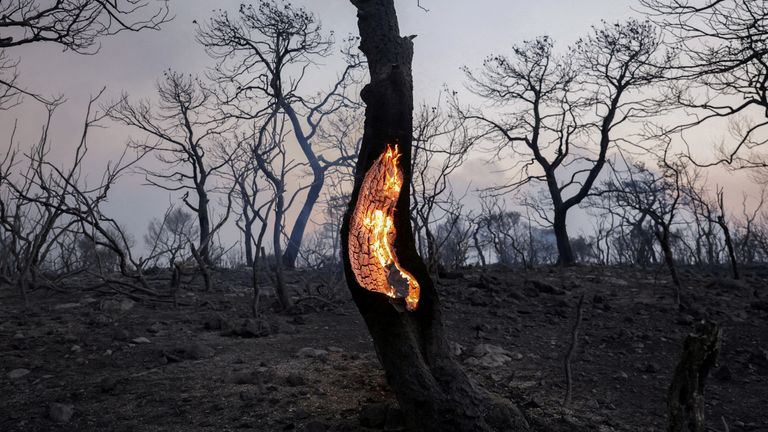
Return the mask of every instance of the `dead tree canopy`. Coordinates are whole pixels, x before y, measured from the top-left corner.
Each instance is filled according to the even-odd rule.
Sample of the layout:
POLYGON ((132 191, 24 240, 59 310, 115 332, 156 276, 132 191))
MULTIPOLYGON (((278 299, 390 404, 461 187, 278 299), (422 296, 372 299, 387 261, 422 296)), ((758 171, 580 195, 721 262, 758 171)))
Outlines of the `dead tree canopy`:
POLYGON ((620 128, 634 121, 640 121, 658 112, 661 102, 644 90, 662 78, 669 59, 658 54, 661 42, 659 31, 649 22, 630 20, 624 23, 601 25, 571 47, 568 55, 558 55, 553 49, 554 43, 549 37, 542 37, 514 46, 510 56, 498 55, 487 58, 479 70, 464 69, 472 92, 503 109, 504 115, 494 115, 477 110, 462 108, 464 117, 477 122, 479 133, 491 143, 498 158, 505 159, 512 177, 506 184, 499 185, 493 192, 501 194, 529 184, 540 184, 545 188, 550 202, 551 222, 556 238, 560 264, 571 265, 575 260, 567 230, 567 213, 587 197, 606 163, 609 152, 628 143, 620 128))
POLYGON ((62 102, 62 98, 48 98, 24 88, 18 79, 18 59, 11 54, 14 48, 40 43, 55 44, 81 54, 94 54, 100 49, 99 38, 125 31, 136 32, 147 29, 158 30, 162 24, 171 19, 166 0, 152 2, 144 0, 0 0, 0 111, 20 104, 23 96, 29 96, 47 106, 57 105, 62 102))
POLYGON ((323 125, 327 124, 332 116, 346 110, 354 109, 358 104, 348 94, 356 81, 355 76, 361 65, 360 59, 343 48, 346 65, 328 91, 309 96, 302 91, 305 78, 312 75, 312 67, 331 55, 334 45, 332 34, 326 34, 315 16, 303 8, 271 0, 261 0, 257 6, 242 4, 235 17, 221 11, 198 30, 197 39, 218 63, 212 76, 219 85, 220 108, 228 115, 243 119, 254 120, 278 110, 287 116, 293 136, 306 160, 311 178, 304 201, 291 230, 282 258, 286 266, 294 268, 310 217, 319 199, 328 173, 351 160, 350 151, 354 144, 351 140, 328 145, 321 138, 323 125))
POLYGON ((413 104, 411 66, 413 51, 412 38, 400 36, 393 0, 352 0, 358 11, 358 25, 361 37, 361 49, 368 59, 371 81, 361 92, 366 106, 365 131, 355 172, 355 184, 341 230, 344 267, 348 286, 373 338, 375 348, 410 428, 425 431, 511 431, 528 429, 527 422, 511 404, 495 399, 470 380, 449 352, 443 326, 438 295, 424 263, 418 255, 409 216, 412 145, 412 116, 413 104), (377 267, 377 274, 387 274, 385 278, 368 279, 358 275, 361 267, 377 267), (386 292, 379 292, 379 282, 386 292), (364 234, 351 230, 368 230, 364 234))
MULTIPOLYGON (((716 151, 714 157, 705 161, 698 152, 689 151, 690 157, 703 167, 724 163, 739 168, 768 168, 768 159, 765 152, 768 102, 768 49, 766 45, 768 34, 768 4, 763 0, 640 0, 645 12, 668 33, 667 41, 678 55, 678 63, 675 68, 675 78, 671 93, 683 119, 660 128, 658 135, 691 132, 704 122, 716 127, 728 128, 730 139, 712 144, 716 151)), ((693 132, 690 138, 684 135, 682 139, 693 139, 693 132)))
POLYGON ((232 156, 227 148, 227 142, 231 135, 233 124, 225 119, 216 118, 212 107, 214 96, 199 79, 169 69, 157 86, 159 102, 156 107, 145 101, 131 102, 126 94, 109 112, 110 118, 146 134, 148 140, 132 140, 130 145, 140 151, 152 152, 163 165, 163 169, 143 169, 147 184, 172 192, 183 192, 182 202, 197 215, 199 240, 197 248, 206 265, 211 263, 210 248, 215 227, 223 222, 215 223, 212 219, 211 196, 216 192, 217 182, 232 156))
POLYGON ((681 284, 672 247, 674 234, 673 229, 681 211, 683 197, 681 179, 685 166, 680 160, 672 162, 666 154, 659 158, 657 172, 640 162, 623 161, 626 168, 623 172, 615 167, 613 171, 613 178, 605 182, 594 192, 607 198, 613 207, 629 209, 635 214, 635 220, 641 223, 637 226, 642 227, 642 220, 648 219, 653 225, 653 231, 661 249, 672 280, 676 305, 681 305, 681 284))
POLYGON ((80 53, 93 53, 99 49, 98 41, 100 37, 111 35, 124 31, 138 31, 146 29, 159 29, 160 25, 170 19, 167 1, 127 0, 61 0, 57 1, 43 0, 1 0, 0 8, 0 49, 41 42, 55 43, 80 53))

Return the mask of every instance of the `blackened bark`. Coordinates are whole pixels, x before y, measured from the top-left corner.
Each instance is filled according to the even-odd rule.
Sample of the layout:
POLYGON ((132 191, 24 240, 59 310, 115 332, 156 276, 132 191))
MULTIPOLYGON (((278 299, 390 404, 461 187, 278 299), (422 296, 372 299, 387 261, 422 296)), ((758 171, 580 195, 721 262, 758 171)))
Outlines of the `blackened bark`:
POLYGON ((212 280, 210 270, 202 254, 194 245, 190 243, 190 249, 194 259, 197 263, 204 280, 205 291, 209 293, 212 289, 212 280))
POLYGON ((704 410, 705 406, 704 393, 705 383, 710 370, 714 367, 720 350, 721 332, 720 328, 714 323, 707 322, 699 325, 694 333, 688 335, 684 342, 684 347, 674 373, 672 382, 669 388, 667 398, 667 432, 705 432, 704 410))
POLYGON ((575 264, 575 259, 572 250, 570 241, 567 230, 567 210, 563 211, 556 209, 553 223, 553 227, 558 251, 558 264, 564 266, 569 266, 575 264))
POLYGON ((304 132, 300 123, 298 116, 293 108, 285 99, 280 92, 279 101, 280 105, 285 111, 292 125, 295 136, 303 153, 307 159, 312 172, 313 180, 308 191, 305 201, 292 229, 284 254, 282 255, 283 265, 289 268, 294 268, 300 249, 305 231, 311 216, 314 207, 318 200, 324 184, 325 176, 325 168, 321 165, 320 161, 315 153, 307 136, 304 132))
POLYGON ((486 267, 486 262, 479 239, 479 234, 480 226, 478 222, 478 226, 475 229, 473 233, 473 238, 474 246, 478 255, 480 262, 481 266, 486 267))
POLYGON ((285 282, 281 251, 282 223, 284 212, 284 189, 281 181, 276 194, 276 202, 275 221, 273 227, 273 237, 274 261, 275 289, 280 305, 283 310, 290 310, 293 306, 293 302, 285 282))
POLYGON ((283 265, 288 268, 295 268, 297 259, 303 239, 304 234, 312 213, 313 209, 319 198, 324 184, 324 172, 313 174, 313 182, 308 190, 306 199, 292 229, 285 251, 282 256, 283 265))
POLYGON ((253 267, 254 262, 253 253, 253 242, 252 227, 252 223, 247 222, 244 226, 244 240, 245 244, 246 266, 249 267, 253 267))
POLYGON ((720 226, 723 232, 726 245, 732 269, 733 278, 737 280, 740 278, 737 260, 729 227, 722 216, 719 216, 717 220, 718 225, 720 226))
POLYGON ((400 36, 393 0, 351 0, 358 10, 358 23, 361 39, 361 49, 368 59, 371 81, 362 91, 362 99, 367 104, 364 136, 355 171, 355 184, 341 230, 343 260, 348 287, 374 341, 374 345, 389 382, 398 400, 408 426, 411 430, 450 432, 528 430, 528 425, 517 409, 506 401, 495 398, 472 382, 449 352, 443 326, 438 295, 424 263, 418 255, 409 216, 412 139, 412 112, 413 108, 411 68, 413 49, 411 38, 400 36), (390 143, 398 145, 401 154, 400 167, 403 173, 403 183, 394 213, 394 227, 397 234, 393 245, 402 267, 413 275, 420 285, 421 291, 418 307, 413 313, 394 307, 389 298, 360 286, 354 276, 349 257, 350 220, 358 199, 365 174, 390 143))
POLYGON ((677 270, 672 249, 670 243, 670 235, 668 227, 656 227, 655 234, 660 244, 664 257, 664 258, 672 279, 674 292, 673 292, 677 306, 681 306, 681 291, 682 285, 677 270))
POLYGON ((172 263, 173 272, 172 273, 172 277, 169 285, 174 307, 174 309, 178 309, 178 294, 182 280, 182 268, 180 264, 174 260, 172 263))
POLYGON ((244 250, 246 258, 246 265, 250 268, 254 267, 253 245, 254 241, 253 230, 253 225, 256 219, 256 215, 251 215, 249 209, 249 198, 245 188, 244 181, 238 179, 241 197, 242 213, 243 225, 242 230, 244 238, 244 250))
POLYGON ((199 247, 198 251, 202 261, 207 266, 211 264, 209 248, 210 238, 210 221, 208 209, 208 204, 209 202, 207 192, 205 189, 205 179, 197 186, 198 202, 197 212, 199 227, 199 247))

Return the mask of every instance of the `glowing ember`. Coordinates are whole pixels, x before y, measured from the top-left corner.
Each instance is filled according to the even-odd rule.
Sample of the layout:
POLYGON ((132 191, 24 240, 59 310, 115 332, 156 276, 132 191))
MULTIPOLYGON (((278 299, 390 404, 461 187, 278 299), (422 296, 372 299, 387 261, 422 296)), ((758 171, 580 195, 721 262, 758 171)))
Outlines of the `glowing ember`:
POLYGON ((419 298, 419 285, 415 278, 400 266, 394 250, 394 242, 396 235, 393 218, 396 204, 403 182, 403 175, 398 166, 400 155, 397 146, 389 146, 386 152, 379 157, 367 173, 362 184, 356 205, 350 221, 349 250, 351 266, 357 281, 361 286, 371 291, 382 293, 393 298, 405 298, 407 310, 416 310, 419 298))

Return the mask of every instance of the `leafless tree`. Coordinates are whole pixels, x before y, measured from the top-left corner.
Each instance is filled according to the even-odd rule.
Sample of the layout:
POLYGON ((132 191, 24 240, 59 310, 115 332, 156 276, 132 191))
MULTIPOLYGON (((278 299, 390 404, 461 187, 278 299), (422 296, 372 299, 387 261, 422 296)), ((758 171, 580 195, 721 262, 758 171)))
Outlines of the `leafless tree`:
POLYGON ((243 235, 243 241, 245 257, 245 262, 248 267, 253 267, 260 253, 261 244, 267 223, 268 215, 274 202, 271 195, 265 199, 264 188, 258 166, 252 156, 250 146, 243 146, 242 157, 232 159, 235 163, 231 166, 231 177, 236 186, 239 203, 239 207, 237 211, 238 217, 235 223, 243 235), (261 225, 258 233, 255 228, 257 223, 261 225))
POLYGON ((705 180, 700 169, 694 168, 683 172, 685 203, 693 217, 695 224, 695 251, 694 256, 697 264, 717 265, 719 261, 719 238, 716 231, 718 226, 717 215, 717 205, 711 199, 705 180))
POLYGON ((17 67, 20 61, 9 57, 5 50, 0 50, 0 111, 7 111, 21 103, 24 94, 30 94, 22 89, 18 83, 18 72, 17 67))
POLYGON ((105 214, 101 208, 117 179, 144 156, 140 152, 136 158, 127 160, 125 151, 116 161, 108 164, 98 183, 89 185, 82 176, 84 160, 88 151, 89 131, 103 119, 105 114, 92 109, 101 92, 89 104, 80 140, 77 145, 71 162, 60 164, 51 160, 49 153, 51 147, 50 126, 56 106, 49 106, 48 118, 39 141, 23 156, 11 146, 0 164, 0 194, 4 195, 0 203, 0 224, 5 238, 9 245, 8 252, 12 256, 13 268, 4 263, 4 272, 19 288, 24 299, 28 288, 51 283, 41 277, 40 269, 47 257, 65 235, 84 239, 92 250, 103 251, 116 258, 120 273, 133 282, 127 283, 109 276, 110 266, 98 261, 105 255, 101 253, 93 255, 99 275, 107 284, 125 286, 151 294, 156 294, 149 286, 141 271, 146 260, 134 258, 131 251, 132 241, 115 219, 105 214))
POLYGON ((436 236, 440 245, 439 252, 439 261, 442 267, 448 269, 456 269, 467 265, 469 257, 470 243, 474 227, 465 222, 465 216, 460 213, 454 215, 448 220, 439 225, 438 224, 436 236))
POLYGON ((213 95, 198 79, 173 71, 167 71, 157 87, 160 103, 155 107, 147 100, 131 103, 126 94, 108 113, 114 120, 135 128, 147 134, 148 138, 141 140, 132 140, 131 146, 141 151, 151 151, 164 166, 160 169, 144 168, 145 179, 150 185, 174 192, 184 192, 182 200, 197 216, 199 236, 197 248, 202 260, 209 266, 211 259, 209 251, 213 224, 212 220, 211 195, 216 189, 216 178, 226 167, 230 156, 217 151, 232 129, 231 122, 213 116, 213 95))
POLYGON ((421 104, 416 112, 414 120, 412 171, 415 173, 411 180, 412 197, 411 206, 411 216, 414 229, 422 254, 426 259, 430 272, 437 275, 437 265, 439 261, 439 245, 434 231, 438 225, 450 222, 443 228, 452 227, 459 220, 457 216, 451 214, 450 207, 455 202, 450 181, 450 177, 464 162, 475 139, 470 132, 461 118, 452 114, 443 107, 443 96, 439 95, 436 105, 421 104))
MULTIPOLYGON (((734 242, 737 250, 737 254, 742 262, 748 264, 752 264, 758 259, 759 253, 758 239, 760 231, 758 217, 763 210, 765 199, 765 190, 762 190, 758 201, 751 211, 748 210, 747 203, 747 197, 745 194, 742 201, 742 219, 737 229, 734 242)), ((764 255, 763 259, 768 258, 764 255)))
POLYGON ((482 215, 479 222, 484 226, 480 234, 486 238, 486 242, 492 245, 494 254, 498 263, 506 265, 522 264, 524 268, 529 268, 531 264, 526 255, 527 233, 522 221, 520 212, 507 210, 504 202, 497 197, 487 195, 482 201, 482 215))
MULTIPOLYGON (((340 230, 344 213, 349 201, 349 194, 343 183, 335 182, 327 190, 325 197, 322 202, 324 210, 324 217, 303 247, 299 258, 303 267, 312 268, 313 272, 300 277, 303 281, 304 292, 296 302, 315 303, 320 303, 320 307, 337 307, 337 303, 345 289, 344 276, 341 260, 341 245, 340 230)), ((331 180, 341 180, 338 177, 331 180)))
POLYGON ((28 159, 26 167, 21 167, 21 152, 13 145, 16 129, 12 132, 8 149, 0 166, 0 222, 3 234, 3 281, 17 285, 25 304, 28 305, 27 295, 29 288, 39 284, 40 268, 53 244, 51 240, 63 235, 76 222, 72 221, 64 221, 64 212, 57 208, 62 198, 44 184, 39 189, 35 182, 47 179, 44 158, 48 151, 49 140, 48 134, 55 107, 49 107, 47 119, 40 140, 30 150, 24 159, 28 159))
POLYGON ((681 304, 681 292, 682 284, 677 270, 673 249, 674 225, 679 214, 683 198, 681 173, 685 169, 681 162, 669 162, 665 157, 660 159, 658 173, 640 162, 633 162, 625 163, 626 169, 613 169, 613 178, 607 180, 598 190, 595 194, 602 195, 608 195, 613 198, 615 206, 631 209, 635 213, 643 215, 653 222, 654 228, 654 234, 660 246, 672 279, 675 301, 677 305, 681 304))
POLYGON ((768 218, 764 213, 760 220, 754 221, 752 229, 753 232, 752 237, 753 241, 750 245, 754 247, 753 252, 756 261, 761 260, 764 262, 768 261, 768 218))
POLYGON ((194 223, 194 216, 181 208, 171 205, 162 218, 151 220, 144 238, 145 243, 150 249, 150 255, 159 258, 163 256, 167 257, 167 265, 170 270, 177 261, 186 261, 189 257, 184 253, 187 248, 187 239, 196 237, 198 228, 194 223))
MULTIPOLYGON (((265 254, 263 244, 268 228, 269 217, 275 204, 275 197, 267 183, 267 179, 261 171, 254 155, 261 151, 251 135, 244 133, 240 135, 237 147, 228 159, 228 171, 225 176, 233 185, 236 204, 233 211, 236 215, 235 225, 243 235, 242 242, 244 249, 245 263, 251 271, 251 285, 253 293, 251 307, 254 318, 259 316, 259 303, 261 294, 260 285, 261 265, 265 254)), ((241 259, 238 264, 242 263, 241 259)))
POLYGON ((615 205, 615 201, 610 196, 598 195, 589 199, 588 204, 599 211, 611 217, 612 223, 606 240, 611 246, 616 263, 626 263, 638 265, 644 267, 657 264, 657 259, 654 247, 654 241, 655 237, 653 223, 646 213, 633 211, 634 209, 615 205))
POLYGON ((25 94, 43 102, 51 103, 60 98, 45 98, 23 87, 17 80, 18 76, 17 67, 20 60, 8 54, 15 48, 36 43, 52 43, 81 54, 92 54, 100 50, 99 39, 125 31, 158 30, 162 24, 171 19, 166 1, 151 2, 143 0, 0 0, 0 111, 18 103, 25 94))
POLYGON ((734 243, 730 228, 728 223, 724 199, 724 192, 721 187, 717 192, 717 205, 718 213, 716 217, 716 222, 722 231, 729 258, 731 264, 733 279, 739 279, 740 277, 739 268, 735 250, 734 243))
POLYGON ((221 91, 219 96, 222 110, 228 115, 244 119, 255 119, 278 109, 288 117, 293 135, 307 161, 312 177, 301 209, 295 221, 282 258, 285 264, 291 267, 295 266, 306 228, 322 190, 327 170, 354 159, 348 148, 327 148, 316 140, 320 128, 326 118, 339 110, 359 104, 347 95, 356 81, 355 74, 362 64, 359 55, 353 54, 350 48, 354 39, 348 43, 345 52, 346 66, 338 76, 337 80, 326 93, 307 97, 301 94, 302 82, 316 62, 329 56, 334 46, 332 34, 325 34, 315 16, 306 10, 278 0, 261 0, 257 6, 242 4, 236 16, 232 18, 227 12, 221 12, 199 27, 197 39, 218 63, 211 76, 220 84, 221 91))
POLYGON ((41 42, 56 43, 79 53, 91 53, 99 49, 98 38, 126 31, 140 31, 146 29, 158 30, 162 24, 170 19, 167 1, 151 2, 144 0, 1 0, 0 5, 0 27, 6 32, 0 35, 0 49, 41 42))
MULTIPOLYGON (((725 162, 735 167, 768 167, 765 155, 761 150, 766 141, 765 132, 768 120, 765 113, 768 108, 768 49, 765 42, 768 35, 768 4, 761 0, 695 0, 683 1, 661 0, 640 0, 649 16, 669 33, 670 42, 679 54, 679 63, 676 68, 677 75, 671 90, 677 105, 688 116, 686 120, 670 126, 663 127, 656 133, 668 135, 678 132, 683 133, 705 123, 715 126, 729 120, 733 142, 719 142, 715 160, 695 162, 706 166, 725 162)), ((694 156, 698 152, 688 152, 692 159, 702 159, 694 156)))
POLYGON ((272 238, 274 257, 273 267, 275 279, 275 288, 281 307, 286 310, 293 307, 293 301, 285 282, 283 262, 281 258, 282 254, 282 239, 284 232, 286 211, 291 207, 302 188, 297 189, 292 195, 286 189, 286 179, 295 170, 302 166, 288 157, 285 147, 288 121, 285 114, 275 110, 263 118, 260 124, 254 126, 253 132, 246 137, 253 159, 272 190, 274 203, 271 207, 273 211, 272 238))
POLYGON ((605 212, 597 213, 593 212, 592 216, 594 219, 593 229, 594 235, 594 240, 592 243, 593 254, 596 259, 598 264, 606 266, 611 264, 611 253, 612 255, 611 239, 617 228, 617 219, 613 213, 609 212, 605 212))
POLYGON ((488 263, 484 252, 484 248, 486 247, 485 241, 481 240, 481 232, 483 228, 482 219, 482 215, 476 215, 473 217, 468 219, 470 224, 472 228, 472 246, 475 250, 477 257, 478 263, 484 268, 488 263))
POLYGON ((620 24, 604 24, 569 48, 567 56, 554 54, 552 39, 543 37, 514 46, 511 56, 490 56, 477 72, 465 67, 470 89, 505 113, 497 116, 477 110, 463 110, 465 117, 477 121, 483 135, 495 143, 495 154, 500 160, 511 154, 515 163, 509 168, 517 176, 508 183, 494 189, 498 193, 513 190, 530 183, 541 182, 546 186, 551 202, 552 220, 561 264, 568 265, 574 262, 566 224, 568 212, 586 198, 601 172, 612 147, 632 146, 620 132, 620 126, 658 113, 660 101, 651 96, 648 87, 662 78, 669 59, 660 54, 661 39, 655 26, 648 22, 631 20, 620 24))

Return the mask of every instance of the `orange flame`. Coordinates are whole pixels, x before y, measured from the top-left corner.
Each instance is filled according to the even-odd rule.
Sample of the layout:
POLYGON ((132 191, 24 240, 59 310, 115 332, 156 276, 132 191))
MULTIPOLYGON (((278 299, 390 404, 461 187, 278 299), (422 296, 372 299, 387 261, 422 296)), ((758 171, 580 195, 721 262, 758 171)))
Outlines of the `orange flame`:
POLYGON ((394 224, 395 206, 403 184, 403 175, 399 167, 400 154, 397 146, 388 146, 387 151, 379 157, 367 173, 363 181, 355 208, 350 221, 350 233, 348 242, 351 267, 358 283, 370 291, 382 293, 392 298, 405 298, 407 309, 411 311, 417 309, 420 287, 414 276, 401 267, 394 251, 394 242, 396 235, 394 224))

